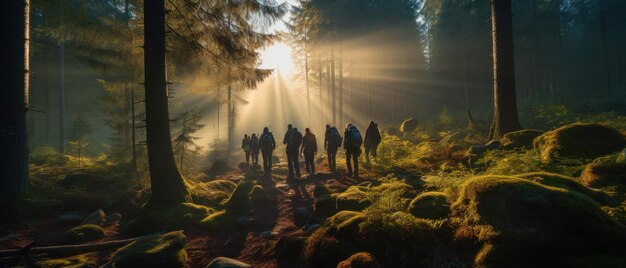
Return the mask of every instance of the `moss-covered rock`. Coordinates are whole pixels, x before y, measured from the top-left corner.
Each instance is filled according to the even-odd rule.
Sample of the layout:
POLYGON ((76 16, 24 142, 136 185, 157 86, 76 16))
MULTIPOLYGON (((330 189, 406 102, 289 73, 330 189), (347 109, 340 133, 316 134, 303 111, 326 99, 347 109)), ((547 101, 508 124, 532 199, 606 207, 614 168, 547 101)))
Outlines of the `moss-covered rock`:
POLYGON ((319 184, 321 185, 316 185, 313 191, 313 196, 316 198, 318 198, 322 196, 327 195, 331 193, 329 189, 324 185, 323 185, 319 184))
POLYGON ((307 238, 303 236, 287 235, 280 237, 276 243, 274 250, 277 256, 282 258, 293 259, 299 259, 302 253, 304 246, 306 242, 307 238))
POLYGON ((561 188, 570 191, 575 191, 583 194, 591 198, 597 202, 604 204, 611 202, 610 198, 605 192, 588 188, 581 184, 576 179, 558 174, 545 172, 533 172, 531 173, 527 173, 515 175, 517 177, 534 181, 543 185, 561 188))
POLYGON ((90 224, 87 224, 72 228, 65 233, 63 238, 63 242, 67 244, 79 244, 98 240, 104 238, 106 234, 105 230, 101 227, 97 225, 90 224))
POLYGON ((323 227, 316 231, 306 240, 302 254, 303 266, 306 267, 334 267, 341 261, 346 259, 356 252, 357 252, 355 245, 351 242, 344 239, 340 239, 336 237, 331 233, 329 233, 329 228, 323 227))
POLYGON ((237 226, 237 219, 241 217, 241 213, 235 212, 228 210, 222 210, 214 213, 208 216, 201 221, 200 224, 205 230, 210 231, 219 231, 230 230, 236 226, 237 226))
POLYGON ((78 268, 85 267, 90 263, 87 257, 83 255, 77 255, 79 256, 74 256, 66 258, 58 259, 50 259, 38 261, 34 263, 33 267, 38 268, 78 268))
POLYGON ((526 129, 517 131, 504 134, 500 140, 502 144, 504 149, 510 150, 511 149, 531 149, 533 146, 533 140, 544 133, 544 131, 533 129, 526 129))
POLYGON ((375 259, 374 256, 369 253, 365 252, 360 252, 353 255, 347 259, 341 262, 337 266, 337 268, 376 268, 380 267, 378 263, 375 259))
POLYGON ((148 208, 136 219, 128 223, 125 230, 130 233, 137 234, 145 234, 162 231, 169 231, 189 228, 197 226, 203 219, 215 212, 213 208, 191 203, 181 203, 174 206, 162 207, 148 208))
POLYGON ((336 199, 336 207, 339 211, 344 210, 348 210, 361 211, 373 203, 369 198, 367 192, 370 190, 365 187, 351 186, 344 192, 338 195, 336 199))
POLYGON ((546 162, 550 162, 556 157, 578 157, 592 159, 604 155, 619 151, 626 146, 626 137, 621 133, 615 129, 604 125, 593 123, 578 123, 567 125, 545 133, 534 140, 534 147, 540 151, 542 161, 546 162))
POLYGON ((618 185, 626 185, 626 160, 621 160, 618 154, 617 154, 598 158, 588 164, 585 168, 581 175, 584 184, 593 187, 602 187, 618 185))
POLYGON ((402 122, 401 126, 400 127, 400 131, 405 132, 405 133, 408 132, 413 131, 417 128, 418 124, 419 124, 417 120, 413 118, 409 118, 402 122))
POLYGON ((189 182, 191 187, 189 187, 193 200, 200 203, 205 204, 216 207, 222 205, 231 195, 237 186, 237 184, 231 181, 227 180, 215 180, 207 182, 189 182))
POLYGON ((225 207, 227 210, 245 212, 250 209, 250 198, 249 194, 254 186, 254 184, 250 181, 244 181, 239 184, 232 193, 229 198, 225 203, 225 207))
POLYGON ((335 233, 339 236, 349 236, 357 234, 359 231, 359 224, 365 221, 367 218, 363 213, 355 211, 340 211, 328 220, 330 230, 335 233))
POLYGON ((252 267, 250 265, 240 261, 234 259, 223 257, 218 257, 214 259, 204 268, 245 268, 252 267))
MULTIPOLYGON (((546 265, 546 261, 555 262, 569 256, 589 255, 599 253, 604 254, 619 247, 624 240, 624 227, 618 223, 598 207, 592 199, 576 191, 570 191, 560 188, 547 186, 525 179, 508 176, 483 176, 470 179, 463 184, 459 197, 452 207, 453 214, 459 217, 462 225, 473 228, 478 240, 483 242, 484 246, 476 256, 476 266, 493 266, 546 265)), ((557 263, 550 263, 548 265, 560 265, 557 263)))
POLYGON ((367 212, 367 220, 359 225, 359 235, 362 239, 359 244, 362 248, 380 258, 378 261, 385 267, 422 267, 435 256, 443 254, 438 246, 442 243, 437 236, 438 230, 435 226, 432 221, 426 219, 418 218, 406 212, 399 211, 392 213, 383 213, 367 212))
POLYGON ((314 212, 320 214, 325 215, 329 215, 334 213, 337 211, 336 204, 336 196, 335 196, 327 194, 321 196, 317 198, 313 206, 313 208, 314 212))
POLYGON ((395 127, 390 127, 388 128, 387 129, 387 134, 392 136, 396 136, 400 135, 401 131, 399 128, 395 127))
POLYGON ((448 197, 445 193, 439 192, 426 192, 419 195, 412 200, 408 207, 407 212, 419 218, 434 219, 438 219, 445 218, 450 212, 450 205, 448 201, 448 197))
POLYGON ((263 186, 259 185, 255 185, 249 194, 250 202, 252 208, 255 209, 261 209, 266 206, 267 206, 270 200, 263 186))
POLYGON ((187 261, 187 255, 184 249, 186 238, 184 234, 179 231, 175 231, 164 234, 154 235, 142 238, 125 246, 116 251, 111 259, 111 264, 118 268, 133 267, 183 267, 187 261))

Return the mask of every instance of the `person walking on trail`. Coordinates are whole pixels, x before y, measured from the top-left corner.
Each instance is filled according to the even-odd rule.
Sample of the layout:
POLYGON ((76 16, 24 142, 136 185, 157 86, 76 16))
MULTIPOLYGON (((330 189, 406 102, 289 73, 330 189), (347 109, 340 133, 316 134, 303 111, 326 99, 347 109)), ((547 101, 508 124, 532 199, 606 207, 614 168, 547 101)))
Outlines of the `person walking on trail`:
POLYGON ((263 160, 263 168, 265 176, 271 176, 272 158, 272 153, 276 146, 276 143, 273 134, 269 131, 268 127, 265 127, 259 139, 259 148, 260 148, 263 160))
POLYGON ((251 141, 250 137, 246 134, 244 134, 244 138, 243 138, 241 147, 243 150, 245 154, 246 163, 249 164, 250 160, 251 145, 251 141))
POLYGON ((358 158, 361 153, 361 147, 363 143, 363 140, 359 131, 354 125, 348 124, 346 128, 344 133, 345 137, 344 142, 344 148, 346 152, 346 162, 348 171, 348 175, 357 178, 359 175, 359 171, 358 158), (354 164, 354 170, 352 166, 351 159, 354 164))
POLYGON ((381 135, 377 125, 374 121, 370 121, 368 128, 367 128, 364 140, 364 145, 367 164, 370 162, 370 153, 373 158, 377 158, 377 149, 381 141, 381 135))
POLYGON ((297 128, 293 128, 290 134, 289 139, 287 143, 288 158, 289 172, 289 178, 299 177, 301 176, 300 172, 299 157, 299 150, 302 143, 303 137, 301 133, 299 132, 297 128))
POLYGON ((317 153, 317 143, 316 138, 309 128, 305 128, 305 134, 302 141, 302 145, 300 150, 300 154, 304 154, 306 170, 310 174, 315 174, 315 167, 314 158, 317 153))
POLYGON ((251 136, 250 143, 250 147, 252 162, 253 165, 256 166, 258 165, 258 160, 260 149, 259 144, 259 140, 255 133, 254 132, 251 136))
MULTIPOLYGON (((292 177, 294 173, 294 168, 292 160, 295 157, 297 161, 297 155, 295 156, 292 155, 293 149, 291 145, 291 135, 293 131, 293 126, 290 124, 288 124, 286 133, 285 134, 283 140, 283 144, 286 145, 286 150, 287 160, 289 172, 289 176, 292 177)), ((297 154, 297 150, 296 148, 296 152, 297 154)))
POLYGON ((341 136, 338 129, 327 124, 327 128, 325 136, 325 140, 324 144, 327 154, 328 158, 328 162, 330 170, 334 172, 336 171, 336 156, 338 148, 341 147, 343 138, 341 136))

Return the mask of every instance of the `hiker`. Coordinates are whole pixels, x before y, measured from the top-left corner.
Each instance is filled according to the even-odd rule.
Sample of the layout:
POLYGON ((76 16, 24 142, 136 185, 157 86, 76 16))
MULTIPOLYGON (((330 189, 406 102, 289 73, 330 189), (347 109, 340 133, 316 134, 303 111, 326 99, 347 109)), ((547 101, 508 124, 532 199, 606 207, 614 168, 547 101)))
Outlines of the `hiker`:
POLYGON ((296 177, 300 177, 299 155, 298 151, 302 143, 303 137, 301 133, 299 132, 297 128, 293 128, 291 133, 287 144, 288 156, 288 162, 290 166, 289 174, 289 178, 294 178, 294 170, 296 177))
POLYGON ((315 174, 315 167, 314 158, 317 153, 317 143, 316 138, 309 128, 305 128, 305 134, 302 141, 302 145, 300 150, 300 154, 304 153, 305 163, 307 173, 311 174, 315 174))
POLYGON ((260 149, 259 144, 259 140, 255 133, 254 132, 251 136, 250 142, 251 144, 250 148, 251 150, 252 164, 255 166, 259 165, 258 164, 258 160, 260 149))
POLYGON ((260 148, 263 160, 263 164, 264 176, 271 176, 272 158, 272 153, 276 146, 275 140, 273 134, 269 131, 268 127, 265 127, 259 139, 259 148, 260 148))
POLYGON ((241 147, 243 150, 245 154, 246 163, 249 164, 250 160, 251 141, 249 136, 246 134, 244 134, 244 138, 243 138, 241 147))
POLYGON ((297 162, 297 149, 295 150, 296 154, 296 156, 292 155, 294 151, 291 145, 291 135, 293 131, 293 126, 290 124, 288 124, 286 133, 285 133, 284 137, 283 142, 286 146, 286 150, 287 160, 289 172, 289 177, 292 177, 294 173, 293 159, 296 158, 295 162, 297 162))
POLYGON ((327 152, 328 158, 329 167, 332 172, 336 171, 336 156, 338 148, 342 145, 342 138, 337 128, 327 125, 327 128, 325 136, 325 140, 324 145, 327 152))
POLYGON ((358 158, 361 153, 361 147, 363 140, 359 131, 353 124, 347 124, 344 134, 345 137, 344 142, 344 148, 346 152, 346 160, 348 172, 348 176, 351 176, 356 178, 359 176, 358 167, 358 158), (353 161, 354 165, 354 171, 352 167, 351 160, 353 161))
POLYGON ((370 161, 370 153, 373 158, 377 158, 377 148, 381 141, 381 135, 377 125, 374 121, 370 121, 368 128, 367 128, 364 140, 364 145, 367 163, 371 162, 370 161))

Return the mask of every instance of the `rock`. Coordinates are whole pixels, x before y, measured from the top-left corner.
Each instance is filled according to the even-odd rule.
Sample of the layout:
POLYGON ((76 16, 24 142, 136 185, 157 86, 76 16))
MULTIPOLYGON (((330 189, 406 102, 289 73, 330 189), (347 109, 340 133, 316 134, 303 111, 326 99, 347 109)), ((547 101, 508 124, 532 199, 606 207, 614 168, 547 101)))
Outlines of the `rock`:
POLYGON ((316 186, 313 191, 313 196, 316 198, 318 198, 324 195, 326 195, 331 194, 327 186, 319 184, 321 185, 316 185, 316 186))
MULTIPOLYGON (((238 223, 236 216, 229 212, 225 210, 219 211, 208 216, 200 222, 200 225, 209 231, 222 231, 225 229, 229 229, 233 228, 235 224, 241 224, 241 222, 238 223)), ((238 218, 241 219, 243 218, 238 218)))
POLYGON ((77 212, 67 212, 62 214, 57 218, 62 222, 60 223, 65 224, 79 224, 83 221, 83 217, 77 212))
POLYGON ((555 187, 565 189, 569 191, 575 191, 587 196, 599 203, 604 204, 610 203, 612 201, 609 195, 604 192, 599 190, 595 190, 588 188, 582 184, 576 179, 558 174, 551 173, 545 172, 532 172, 534 173, 529 173, 514 175, 517 177, 534 181, 543 185, 555 187))
POLYGON ((619 154, 609 155, 611 156, 600 157, 587 165, 581 175, 584 184, 590 187, 595 187, 597 188, 609 186, 617 186, 619 185, 626 186, 626 160, 620 160, 619 154))
POLYGON ((615 129, 607 126, 595 123, 578 123, 567 125, 545 133, 534 140, 534 147, 540 151, 541 160, 545 162, 550 162, 556 157, 573 157, 593 159, 594 158, 619 151, 626 146, 626 137, 621 133, 615 129))
POLYGON ((607 214, 591 199, 578 193, 559 188, 544 185, 524 179, 508 176, 493 176, 477 177, 470 179, 463 184, 457 201, 452 205, 453 214, 459 217, 462 223, 473 230, 477 240, 483 243, 481 251, 476 255, 474 266, 487 267, 504 267, 514 263, 520 267, 546 266, 555 267, 567 266, 560 262, 568 259, 572 256, 591 256, 605 254, 625 242, 624 228, 607 214))
POLYGON ((273 155, 272 158, 272 162, 273 164, 277 164, 280 163, 280 158, 277 156, 273 155))
POLYGON ((337 210, 347 210, 360 211, 366 208, 372 204, 372 202, 369 198, 367 194, 368 189, 364 187, 351 186, 344 192, 338 195, 336 199, 336 206, 337 210))
POLYGON ((360 252, 353 255, 349 258, 341 262, 337 266, 337 268, 376 268, 380 267, 378 263, 375 259, 370 253, 364 252, 360 252))
POLYGON ((240 162, 238 165, 238 168, 244 171, 247 171, 250 167, 250 165, 249 164, 244 162, 240 162))
POLYGON ((363 213, 356 211, 349 211, 345 210, 339 212, 333 216, 329 220, 330 228, 331 232, 335 233, 339 236, 349 237, 358 234, 359 229, 358 225, 366 220, 367 218, 363 213))
POLYGON ((182 231, 176 231, 163 234, 152 235, 144 237, 125 246, 116 251, 110 260, 112 267, 122 268, 129 267, 184 267, 187 260, 187 254, 184 248, 186 242, 186 238, 182 231))
POLYGON ((491 150, 495 150, 501 148, 502 144, 499 140, 493 140, 486 143, 488 144, 482 145, 476 145, 470 146, 469 151, 470 154, 475 155, 480 155, 486 152, 491 150))
MULTIPOLYGON (((83 255, 79 255, 71 257, 59 259, 50 259, 38 261, 34 263, 34 268, 64 268, 85 267, 89 267, 93 265, 89 263, 89 258, 83 255)), ((96 265, 92 267, 97 267, 96 265)))
POLYGON ((418 122, 417 120, 413 118, 410 118, 404 121, 403 122, 400 127, 400 131, 404 133, 408 132, 413 131, 417 128, 418 124, 418 122))
POLYGON ((276 243, 274 250, 275 253, 282 258, 299 259, 306 241, 306 237, 290 235, 286 235, 280 237, 276 243))
POLYGON ((111 224, 119 222, 122 218, 122 215, 118 213, 113 213, 109 215, 105 218, 105 220, 107 224, 111 224))
POLYGON ((333 214, 337 211, 336 206, 336 199, 331 195, 327 194, 321 196, 317 198, 313 206, 313 208, 314 212, 320 214, 325 215, 329 215, 333 214))
POLYGON ((82 226, 75 227, 67 231, 63 236, 63 240, 64 244, 79 244, 98 240, 103 238, 107 235, 105 231, 101 226, 91 224, 81 225, 82 226))
POLYGON ((101 209, 99 209, 86 217, 85 217, 82 223, 83 224, 92 224, 102 226, 106 221, 106 216, 105 212, 101 209))
POLYGON ((250 207, 250 202, 249 194, 254 184, 248 181, 244 181, 239 184, 232 193, 228 200, 225 202, 225 207, 230 210, 234 210, 243 212, 248 210, 250 207))
POLYGON ((253 267, 243 262, 225 257, 218 257, 214 259, 204 268, 244 268, 253 267))
POLYGON ((534 129, 525 129, 521 130, 504 134, 500 140, 502 144, 504 149, 508 150, 515 149, 533 149, 533 140, 537 137, 546 132, 534 129))
POLYGON ((445 193, 439 192, 426 192, 419 195, 412 200, 409 205, 408 210, 406 211, 419 218, 434 219, 440 219, 444 218, 449 215, 450 211, 450 205, 448 201, 448 197, 445 193))
POLYGON ((296 220, 300 221, 304 221, 308 220, 311 216, 311 212, 307 208, 303 207, 298 207, 294 209, 294 212, 296 220))
POLYGON ((399 128, 395 127, 389 127, 387 130, 387 134, 393 136, 397 136, 401 134, 401 132, 399 128))

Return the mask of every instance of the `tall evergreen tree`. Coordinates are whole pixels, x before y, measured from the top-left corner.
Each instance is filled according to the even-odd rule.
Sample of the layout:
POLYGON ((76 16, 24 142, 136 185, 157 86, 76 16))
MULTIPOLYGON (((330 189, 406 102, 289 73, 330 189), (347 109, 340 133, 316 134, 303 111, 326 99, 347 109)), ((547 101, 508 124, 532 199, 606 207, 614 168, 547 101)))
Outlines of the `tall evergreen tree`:
POLYGON ((28 186, 28 139, 26 127, 29 95, 29 0, 18 0, 5 2, 0 12, 0 34, 7 39, 0 51, 0 64, 4 67, 0 68, 0 76, 3 82, 3 95, 0 99, 0 178, 1 182, 0 193, 3 197, 20 195, 26 193, 28 186))

